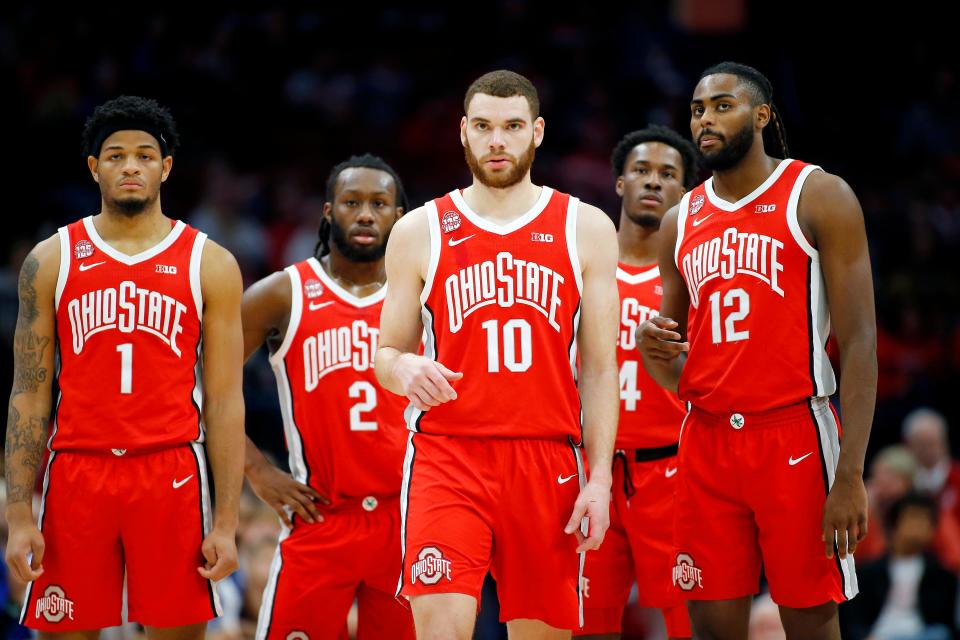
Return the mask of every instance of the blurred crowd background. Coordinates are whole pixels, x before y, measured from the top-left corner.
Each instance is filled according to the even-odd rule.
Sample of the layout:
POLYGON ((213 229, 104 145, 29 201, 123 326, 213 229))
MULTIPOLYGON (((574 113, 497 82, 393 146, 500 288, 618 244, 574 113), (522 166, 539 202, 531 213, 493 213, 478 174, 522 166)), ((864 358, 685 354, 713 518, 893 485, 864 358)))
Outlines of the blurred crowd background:
MULTIPOLYGON (((608 156, 626 132, 657 122, 689 134, 689 97, 702 69, 726 58, 754 65, 771 78, 793 155, 841 176, 851 184, 864 207, 876 289, 880 377, 867 474, 872 511, 871 532, 857 563, 862 567, 912 553, 927 553, 954 578, 960 566, 960 468, 954 460, 960 444, 950 440, 950 425, 960 424, 960 404, 953 399, 960 381, 960 127, 958 123, 958 65, 950 34, 929 14, 915 11, 884 28, 825 8, 729 0, 650 1, 632 9, 595 3, 562 10, 551 4, 499 0, 452 10, 406 10, 367 6, 296 8, 243 11, 202 4, 183 14, 143 6, 83 11, 12 5, 0 9, 0 64, 5 161, 0 263, 0 388, 10 388, 18 269, 29 248, 63 224, 99 210, 99 194, 79 150, 83 120, 102 102, 123 93, 153 97, 172 110, 183 141, 162 194, 163 210, 204 230, 238 257, 247 284, 313 253, 329 168, 354 153, 373 152, 397 168, 415 204, 470 183, 457 132, 465 87, 483 71, 507 67, 531 77, 540 92, 547 133, 533 168, 533 179, 576 195, 616 216, 620 213, 608 156), (917 496, 930 496, 936 505, 927 540, 919 524, 898 535, 897 519, 926 512, 917 496)), ((278 528, 274 513, 247 495, 241 534, 242 571, 225 586, 233 615, 215 627, 225 638, 250 637, 278 528)), ((285 458, 274 379, 262 354, 247 366, 245 381, 249 433, 283 465, 285 458)), ((864 606, 846 616, 850 637, 866 637, 880 612, 864 606)), ((14 626, 21 584, 0 585, 10 637, 24 633, 14 626)), ((778 637, 771 604, 760 601, 755 637, 778 637)), ((648 617, 636 611, 634 633, 641 638, 648 617)), ((948 631, 956 629, 956 600, 948 631)))

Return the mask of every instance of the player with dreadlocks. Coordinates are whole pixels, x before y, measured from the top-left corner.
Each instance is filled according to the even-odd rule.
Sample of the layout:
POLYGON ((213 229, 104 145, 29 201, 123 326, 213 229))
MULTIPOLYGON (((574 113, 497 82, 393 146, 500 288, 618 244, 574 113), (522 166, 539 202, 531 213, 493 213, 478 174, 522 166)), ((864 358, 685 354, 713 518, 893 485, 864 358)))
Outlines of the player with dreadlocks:
POLYGON ((836 604, 856 596, 857 586, 852 554, 866 533, 866 496, 862 474, 877 389, 876 332, 871 271, 861 206, 850 187, 841 179, 805 162, 768 156, 762 133, 772 125, 783 156, 786 151, 783 123, 773 104, 772 85, 758 70, 727 61, 704 71, 691 100, 691 132, 704 164, 714 172, 711 178, 685 195, 664 218, 659 258, 663 287, 662 316, 643 322, 637 334, 645 369, 664 387, 677 390, 690 407, 684 423, 678 457, 673 582, 686 594, 697 638, 746 638, 751 599, 757 589, 762 565, 789 638, 840 638, 836 604), (840 349, 840 401, 844 422, 842 450, 839 421, 829 399, 838 387, 825 348, 832 327, 840 349))
POLYGON ((359 634, 367 638, 413 638, 413 616, 392 597, 400 558, 399 494, 405 443, 403 398, 383 391, 374 376, 373 359, 378 345, 380 312, 385 294, 384 250, 393 225, 406 209, 406 197, 398 174, 380 158, 365 153, 338 164, 329 175, 316 255, 253 284, 243 297, 244 357, 248 358, 266 343, 278 385, 291 475, 272 466, 248 438, 246 453, 246 474, 256 494, 279 513, 284 525, 262 602, 257 632, 257 639, 298 637, 329 638, 345 637, 347 612, 356 597, 359 604, 359 634))

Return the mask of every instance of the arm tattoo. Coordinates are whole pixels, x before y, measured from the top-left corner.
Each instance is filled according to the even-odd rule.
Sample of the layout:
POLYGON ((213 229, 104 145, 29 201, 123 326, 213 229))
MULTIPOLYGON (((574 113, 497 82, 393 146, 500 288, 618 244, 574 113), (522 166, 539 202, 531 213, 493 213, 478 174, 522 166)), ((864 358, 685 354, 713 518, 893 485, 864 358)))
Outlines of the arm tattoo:
POLYGON ((36 392, 40 384, 46 381, 48 370, 43 366, 43 354, 50 341, 49 336, 38 336, 33 329, 33 323, 39 315, 37 307, 37 295, 34 283, 39 266, 38 260, 31 253, 24 261, 18 285, 20 302, 14 345, 15 370, 12 396, 25 392, 32 393, 36 392))
POLYGON ((43 456, 44 438, 48 421, 47 417, 27 417, 24 421, 12 401, 9 407, 5 452, 6 461, 5 468, 8 504, 25 501, 29 502, 32 498, 34 481, 43 456))

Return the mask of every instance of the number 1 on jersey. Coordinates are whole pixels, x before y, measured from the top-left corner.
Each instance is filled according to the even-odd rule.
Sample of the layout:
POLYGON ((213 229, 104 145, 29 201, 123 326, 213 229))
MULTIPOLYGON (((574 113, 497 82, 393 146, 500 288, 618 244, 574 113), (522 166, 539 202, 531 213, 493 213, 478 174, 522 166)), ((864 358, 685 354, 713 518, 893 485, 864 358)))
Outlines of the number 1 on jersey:
POLYGON ((132 342, 117 345, 116 349, 121 355, 120 390, 120 394, 132 394, 132 370, 133 348, 132 342))

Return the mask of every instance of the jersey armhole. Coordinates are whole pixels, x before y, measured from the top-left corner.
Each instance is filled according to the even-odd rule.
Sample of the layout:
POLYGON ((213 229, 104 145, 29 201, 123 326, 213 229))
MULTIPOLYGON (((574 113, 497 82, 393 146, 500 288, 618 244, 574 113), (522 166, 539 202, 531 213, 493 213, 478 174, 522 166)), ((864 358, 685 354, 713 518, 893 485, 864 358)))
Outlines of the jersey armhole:
POLYGON ((286 328, 283 340, 277 351, 270 355, 269 359, 272 364, 277 364, 284 359, 288 351, 298 329, 302 314, 303 298, 301 280, 299 272, 296 265, 292 265, 284 268, 289 278, 291 289, 291 301, 289 322, 286 328))
POLYGON ((583 283, 581 263, 579 257, 577 243, 577 226, 579 199, 569 195, 565 226, 565 233, 569 259, 571 264, 579 294, 582 296, 583 290, 583 283))
POLYGON ((205 242, 207 238, 206 234, 202 232, 198 232, 194 240, 191 252, 189 267, 189 278, 191 291, 194 301, 198 319, 202 321, 203 309, 203 300, 200 273, 202 253, 205 242))
POLYGON ((688 216, 689 204, 692 192, 685 193, 681 200, 678 207, 677 226, 676 241, 674 249, 674 260, 678 270, 681 270, 679 255, 684 236, 686 221, 688 216))
POLYGON ((820 166, 812 165, 807 165, 800 172, 792 188, 788 201, 786 215, 786 221, 792 236, 800 248, 813 260, 819 260, 819 252, 810 243, 805 236, 799 224, 798 215, 798 205, 803 186, 808 176, 815 170, 821 170, 820 166))
POLYGON ((69 229, 65 226, 59 228, 58 232, 60 247, 60 257, 56 287, 55 292, 55 310, 59 309, 59 303, 66 284, 70 268, 70 248, 69 229))
POLYGON ((425 304, 432 290, 433 284, 440 259, 441 245, 438 208, 435 201, 429 201, 424 208, 428 223, 429 241, 429 249, 430 253, 429 257, 428 268, 424 281, 424 286, 420 296, 421 304, 425 304))

